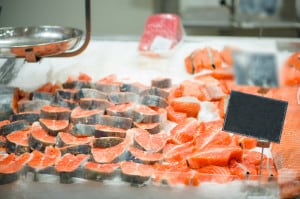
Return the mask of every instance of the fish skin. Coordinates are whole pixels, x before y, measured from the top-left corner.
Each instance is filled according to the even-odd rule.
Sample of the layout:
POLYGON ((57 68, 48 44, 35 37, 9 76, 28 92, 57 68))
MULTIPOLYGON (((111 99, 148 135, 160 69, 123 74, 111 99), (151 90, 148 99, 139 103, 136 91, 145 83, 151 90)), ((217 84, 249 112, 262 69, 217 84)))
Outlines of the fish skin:
POLYGON ((91 88, 91 83, 87 81, 82 81, 76 80, 74 81, 69 81, 62 84, 62 87, 65 89, 78 89, 87 88, 91 88))
POLYGON ((79 105, 82 109, 89 110, 97 109, 105 111, 108 108, 115 105, 106 99, 94 98, 81 98, 79 101, 79 105))
POLYGON ((49 105, 51 102, 47 100, 23 100, 18 102, 18 112, 25 112, 38 111, 43 107, 41 106, 49 105))
POLYGON ((156 87, 151 87, 145 90, 140 93, 141 96, 149 95, 153 95, 161 97, 165 99, 167 99, 169 95, 169 92, 163 89, 156 87))
POLYGON ((78 97, 79 99, 82 98, 91 98, 104 99, 108 99, 107 96, 107 94, 96 89, 88 88, 83 88, 81 89, 80 89, 78 93, 78 97))
POLYGON ((18 130, 13 132, 8 135, 7 136, 6 149, 8 153, 14 153, 18 155, 28 152, 32 152, 31 151, 28 141, 28 138, 30 134, 30 128, 25 128, 27 129, 18 130))
POLYGON ((17 120, 19 121, 12 122, 8 124, 4 125, 0 127, 0 135, 6 136, 14 131, 21 130, 29 127, 28 123, 26 121, 22 120, 17 120))
POLYGON ((139 100, 139 95, 135 94, 137 93, 131 92, 112 92, 108 94, 108 98, 110 101, 111 102, 115 104, 131 103, 137 103, 139 100))
POLYGON ((94 136, 96 131, 96 129, 95 125, 91 125, 79 123, 74 125, 73 126, 70 132, 70 133, 75 136, 94 136))
POLYGON ((34 122, 39 120, 40 116, 41 115, 37 112, 18 112, 20 113, 13 114, 11 117, 11 121, 15 121, 24 120, 30 124, 32 124, 34 122))
POLYGON ((97 124, 104 125, 112 127, 126 129, 130 129, 132 126, 133 122, 131 118, 124 117, 112 116, 102 115, 97 122, 97 124))
POLYGON ((166 108, 168 106, 168 102, 164 98, 154 95, 145 95, 141 98, 141 102, 140 103, 144 105, 156 107, 161 108, 166 108))
POLYGON ((170 88, 172 85, 172 79, 170 78, 164 77, 166 78, 156 78, 151 80, 151 85, 152 87, 163 88, 170 88))
POLYGON ((76 107, 78 108, 73 109, 70 116, 71 118, 71 122, 74 124, 80 123, 87 124, 94 124, 98 123, 98 122, 104 113, 104 111, 102 110, 96 109, 98 110, 86 110, 79 108, 81 107, 76 107))
POLYGON ((45 92, 41 92, 35 91, 31 93, 32 97, 31 95, 31 100, 35 101, 36 100, 46 100, 50 102, 52 102, 54 98, 54 95, 51 93, 45 92))
POLYGON ((84 178, 86 179, 100 181, 111 179, 118 175, 119 174, 119 170, 118 172, 120 166, 119 163, 115 163, 101 164, 89 161, 84 166, 84 178))
POLYGON ((118 137, 98 137, 100 138, 95 138, 93 141, 93 147, 107 148, 112 147, 119 144, 124 141, 124 138, 118 137))
POLYGON ((50 135, 41 127, 39 122, 36 122, 32 124, 30 131, 29 140, 28 140, 30 148, 34 150, 43 151, 44 151, 47 146, 54 146, 56 142, 56 137, 50 135), (47 141, 46 139, 47 137, 47 141), (42 137, 39 137, 40 136, 42 137))

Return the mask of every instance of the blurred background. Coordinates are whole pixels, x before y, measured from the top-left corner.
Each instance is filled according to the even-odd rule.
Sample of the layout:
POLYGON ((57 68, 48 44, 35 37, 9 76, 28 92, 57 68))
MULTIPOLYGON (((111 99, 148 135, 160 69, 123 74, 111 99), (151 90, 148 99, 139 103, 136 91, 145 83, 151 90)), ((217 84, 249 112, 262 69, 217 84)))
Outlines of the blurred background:
MULTIPOLYGON (((187 35, 203 35, 226 36, 254 36, 277 37, 291 37, 296 38, 300 36, 300 0, 195 0, 91 0, 92 28, 92 36, 140 36, 143 30, 147 17, 152 14, 166 12, 180 15, 187 35)), ((0 0, 0 27, 39 25, 59 25, 79 28, 85 30, 85 24, 84 0, 0 0)))

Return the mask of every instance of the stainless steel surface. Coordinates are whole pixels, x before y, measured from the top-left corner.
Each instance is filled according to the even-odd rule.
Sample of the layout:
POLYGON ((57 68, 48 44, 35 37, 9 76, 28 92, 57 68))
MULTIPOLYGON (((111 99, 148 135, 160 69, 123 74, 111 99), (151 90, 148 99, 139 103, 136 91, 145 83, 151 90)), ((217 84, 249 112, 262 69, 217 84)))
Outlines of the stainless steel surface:
POLYGON ((91 35, 91 10, 90 5, 91 7, 90 0, 85 0, 85 21, 86 29, 85 38, 84 42, 80 48, 75 51, 69 52, 65 52, 57 56, 62 57, 69 57, 74 56, 79 54, 83 51, 85 50, 88 45, 90 41, 91 35))
POLYGON ((28 60, 28 56, 32 54, 37 57, 42 57, 54 55, 64 52, 71 49, 78 43, 82 36, 82 31, 77 29, 55 26, 39 26, 35 27, 10 27, 0 28, 0 53, 1 57, 6 57, 10 56, 23 57, 27 58, 27 62, 32 60, 28 60))
POLYGON ((43 26, 21 27, 8 27, 0 28, 0 57, 23 57, 29 62, 37 62, 40 58, 45 57, 53 56, 68 57, 77 55, 83 51, 87 46, 90 40, 91 25, 90 20, 90 0, 85 0, 86 24, 86 31, 85 40, 81 47, 75 50, 74 49, 81 39, 84 31, 74 28, 65 27, 57 26, 43 26))

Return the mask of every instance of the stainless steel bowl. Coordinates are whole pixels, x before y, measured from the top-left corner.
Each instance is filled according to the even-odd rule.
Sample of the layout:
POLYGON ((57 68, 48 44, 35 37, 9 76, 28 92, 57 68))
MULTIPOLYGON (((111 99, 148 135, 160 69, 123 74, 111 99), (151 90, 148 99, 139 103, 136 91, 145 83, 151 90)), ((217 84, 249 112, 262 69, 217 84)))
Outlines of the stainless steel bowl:
POLYGON ((28 57, 33 56, 41 58, 42 57, 57 55, 73 49, 80 40, 81 40, 83 33, 82 31, 78 29, 56 26, 37 26, 35 27, 8 27, 0 28, 0 57, 7 57, 11 56, 20 57, 28 57))

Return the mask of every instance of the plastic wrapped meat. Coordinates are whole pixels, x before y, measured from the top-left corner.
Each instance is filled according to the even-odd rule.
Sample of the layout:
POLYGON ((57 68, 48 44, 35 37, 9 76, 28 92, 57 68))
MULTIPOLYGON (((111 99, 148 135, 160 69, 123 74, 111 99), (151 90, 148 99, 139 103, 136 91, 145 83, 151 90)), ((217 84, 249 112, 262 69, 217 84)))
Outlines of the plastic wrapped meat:
POLYGON ((182 40, 183 36, 183 30, 181 22, 180 17, 174 14, 156 14, 148 17, 145 26, 144 31, 141 37, 138 49, 142 54, 153 56, 160 56, 167 53, 171 50, 175 48, 178 43, 182 40))

